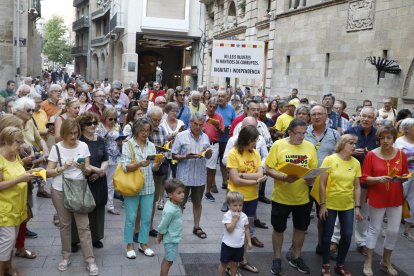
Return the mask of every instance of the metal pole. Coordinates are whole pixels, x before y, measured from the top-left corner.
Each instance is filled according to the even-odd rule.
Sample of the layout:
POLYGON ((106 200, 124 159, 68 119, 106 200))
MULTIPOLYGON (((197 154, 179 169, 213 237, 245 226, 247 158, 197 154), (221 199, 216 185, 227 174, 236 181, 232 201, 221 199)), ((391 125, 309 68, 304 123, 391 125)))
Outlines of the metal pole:
POLYGON ((16 72, 17 86, 20 79, 20 0, 17 0, 16 15, 16 72))

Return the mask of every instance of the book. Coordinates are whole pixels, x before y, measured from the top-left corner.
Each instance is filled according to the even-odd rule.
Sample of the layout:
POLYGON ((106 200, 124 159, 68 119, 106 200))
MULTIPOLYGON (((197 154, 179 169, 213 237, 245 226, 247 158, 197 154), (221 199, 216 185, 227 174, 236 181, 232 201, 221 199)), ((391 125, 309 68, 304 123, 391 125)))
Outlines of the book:
POLYGON ((311 179, 316 177, 327 171, 330 168, 318 168, 312 169, 300 166, 292 163, 286 162, 285 162, 276 167, 276 170, 283 173, 287 175, 294 175, 298 177, 299 178, 311 179))

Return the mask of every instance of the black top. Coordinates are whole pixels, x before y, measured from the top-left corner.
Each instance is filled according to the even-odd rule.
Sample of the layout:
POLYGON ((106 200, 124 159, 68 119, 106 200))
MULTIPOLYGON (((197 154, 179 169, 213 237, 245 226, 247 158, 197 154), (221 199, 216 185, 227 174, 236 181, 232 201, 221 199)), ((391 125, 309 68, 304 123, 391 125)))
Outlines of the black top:
MULTIPOLYGON (((97 136, 97 141, 93 141, 88 139, 82 135, 79 140, 87 144, 91 155, 90 158, 90 165, 100 168, 103 161, 108 161, 108 154, 106 150, 105 143, 102 137, 97 136)), ((106 205, 108 197, 108 191, 106 175, 97 179, 96 181, 92 182, 88 180, 88 184, 91 191, 93 195, 95 202, 97 206, 101 206, 106 205)))

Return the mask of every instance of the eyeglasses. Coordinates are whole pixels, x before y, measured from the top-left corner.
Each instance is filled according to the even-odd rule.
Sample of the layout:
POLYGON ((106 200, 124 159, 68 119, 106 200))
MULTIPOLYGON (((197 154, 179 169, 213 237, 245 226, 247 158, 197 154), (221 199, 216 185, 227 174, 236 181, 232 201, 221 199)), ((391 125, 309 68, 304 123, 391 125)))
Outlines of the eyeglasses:
POLYGON ((97 121, 91 121, 93 122, 89 122, 85 123, 86 126, 90 126, 95 125, 95 126, 99 124, 98 123, 97 121))
POLYGON ((108 118, 109 121, 116 121, 118 119, 114 118, 108 118))
POLYGON ((25 111, 28 113, 32 113, 36 110, 32 109, 26 109, 25 111))

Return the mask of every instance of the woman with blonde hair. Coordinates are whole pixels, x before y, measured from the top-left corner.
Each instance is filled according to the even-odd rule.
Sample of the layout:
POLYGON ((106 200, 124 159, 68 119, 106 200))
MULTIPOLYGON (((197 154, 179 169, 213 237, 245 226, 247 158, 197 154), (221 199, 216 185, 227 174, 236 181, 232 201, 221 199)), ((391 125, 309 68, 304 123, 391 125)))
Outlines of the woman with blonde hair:
POLYGON ((0 222, 0 275, 22 275, 12 267, 12 256, 13 250, 19 230, 19 226, 28 219, 27 204, 27 183, 35 178, 31 173, 40 169, 30 170, 26 172, 19 156, 21 145, 24 144, 24 139, 22 129, 15 127, 5 127, 0 133, 0 200, 2 207, 0 214, 2 218, 0 222))
POLYGON ((361 169, 359 161, 352 156, 355 150, 358 138, 350 134, 345 134, 339 140, 335 149, 335 153, 325 158, 321 165, 322 168, 326 167, 330 169, 320 176, 319 189, 319 207, 320 205, 319 217, 323 223, 322 246, 322 254, 323 258, 322 267, 322 276, 330 276, 330 248, 331 238, 334 230, 336 219, 339 218, 340 224, 340 242, 338 248, 338 255, 335 268, 335 273, 344 276, 351 275, 345 268, 344 264, 350 245, 353 231, 354 213, 358 221, 363 218, 360 211, 360 185, 361 169))

